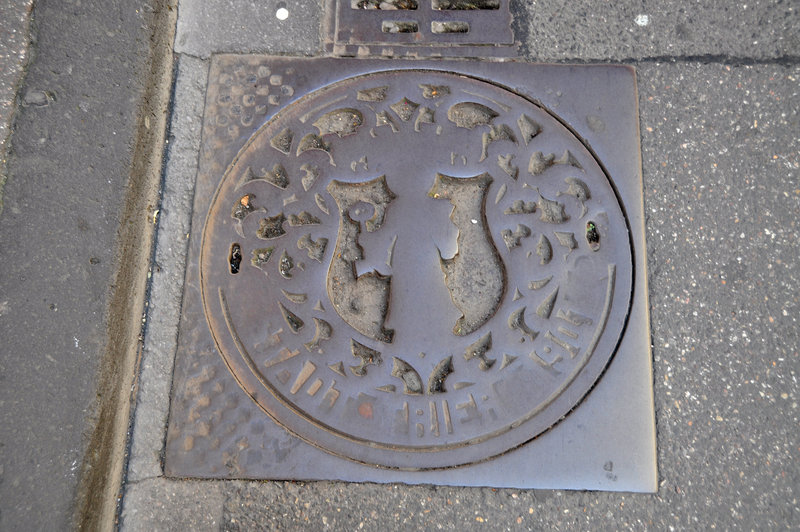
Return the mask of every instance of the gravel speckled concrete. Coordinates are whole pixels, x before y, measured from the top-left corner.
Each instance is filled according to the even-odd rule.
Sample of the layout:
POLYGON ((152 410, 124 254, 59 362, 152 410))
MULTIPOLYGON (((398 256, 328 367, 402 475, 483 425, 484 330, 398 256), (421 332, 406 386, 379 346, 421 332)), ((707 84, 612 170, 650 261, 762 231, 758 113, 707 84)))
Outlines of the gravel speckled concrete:
POLYGON ((529 57, 538 61, 580 60, 615 61, 655 57, 716 56, 753 60, 766 60, 791 56, 797 59, 800 52, 800 9, 796 3, 782 0, 684 2, 677 0, 636 1, 628 0, 586 0, 570 1, 518 0, 512 6, 518 19, 518 29, 526 33, 523 47, 529 57))
POLYGON ((669 491, 676 491, 697 519, 719 519, 763 529, 791 523, 797 517, 800 476, 798 438, 798 373, 800 369, 797 289, 800 275, 797 214, 800 210, 800 139, 799 90, 800 67, 768 66, 733 68, 721 65, 651 65, 640 70, 647 223, 659 443, 663 478, 669 491), (721 514, 704 515, 700 508, 712 504, 721 514))

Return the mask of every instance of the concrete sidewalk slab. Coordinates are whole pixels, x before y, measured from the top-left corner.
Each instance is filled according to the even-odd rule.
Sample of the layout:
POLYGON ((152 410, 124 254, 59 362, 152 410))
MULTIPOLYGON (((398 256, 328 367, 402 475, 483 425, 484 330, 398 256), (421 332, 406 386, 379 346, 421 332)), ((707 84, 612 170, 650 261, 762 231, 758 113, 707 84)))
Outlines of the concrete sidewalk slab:
POLYGON ((678 0, 637 1, 591 0, 560 2, 519 0, 516 11, 518 38, 523 37, 523 51, 528 58, 538 61, 626 61, 649 60, 665 61, 691 58, 699 61, 758 62, 769 61, 796 62, 800 53, 800 37, 797 28, 800 23, 800 8, 790 2, 771 0, 760 2, 736 2, 718 1, 689 3, 678 0))
MULTIPOLYGON (((223 509, 226 498, 223 484, 199 481, 149 479, 143 481, 131 482, 126 492, 127 503, 122 518, 125 530, 148 532, 157 530, 192 531, 215 531, 223 529, 223 509)), ((261 528, 260 524, 254 528, 261 528)))
POLYGON ((254 1, 216 0, 182 0, 179 5, 179 14, 175 46, 175 52, 206 59, 213 53, 247 53, 251 52, 266 53, 292 53, 311 54, 320 48, 320 6, 318 0, 292 0, 287 2, 280 0, 254 1), (286 18, 282 20, 276 16, 279 8, 286 9, 286 18))

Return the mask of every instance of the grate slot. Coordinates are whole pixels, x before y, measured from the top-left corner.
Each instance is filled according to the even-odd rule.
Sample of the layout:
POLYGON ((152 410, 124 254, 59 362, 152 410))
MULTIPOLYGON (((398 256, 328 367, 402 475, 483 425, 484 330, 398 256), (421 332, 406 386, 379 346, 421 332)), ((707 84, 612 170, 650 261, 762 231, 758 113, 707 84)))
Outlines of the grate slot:
POLYGON ((498 10, 500 7, 500 0, 431 0, 431 7, 435 10, 498 10))
POLYGON ((470 28, 469 23, 461 21, 431 21, 431 29, 432 33, 437 34, 467 33, 468 33, 470 28))
POLYGON ((360 10, 383 10, 387 11, 398 10, 418 10, 418 4, 416 0, 351 0, 350 3, 351 9, 360 10))
POLYGON ((419 24, 415 21, 399 21, 383 20, 381 29, 383 33, 419 33, 419 24))

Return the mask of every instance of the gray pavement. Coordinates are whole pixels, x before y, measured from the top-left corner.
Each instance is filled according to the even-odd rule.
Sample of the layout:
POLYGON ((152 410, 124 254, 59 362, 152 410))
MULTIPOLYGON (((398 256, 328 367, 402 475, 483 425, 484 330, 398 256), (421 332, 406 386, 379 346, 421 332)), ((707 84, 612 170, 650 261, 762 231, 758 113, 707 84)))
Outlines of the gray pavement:
MULTIPOLYGON (((120 358, 126 347, 111 331, 119 310, 111 303, 134 286, 119 275, 127 261, 134 261, 137 247, 120 224, 130 203, 125 192, 141 193, 146 189, 134 181, 134 154, 140 110, 148 108, 142 99, 148 74, 149 38, 153 9, 147 1, 41 1, 37 1, 32 16, 34 47, 20 92, 24 105, 18 106, 9 146, 8 177, 4 191, 4 207, 0 216, 0 443, 0 530, 48 530, 69 528, 77 505, 81 473, 103 452, 88 445, 103 406, 116 401, 116 394, 101 385, 101 369, 108 353, 120 358)), ((140 220, 147 220, 147 212, 139 212, 140 220)))
MULTIPOLYGON (((285 24, 270 19, 279 2, 246 3, 181 1, 176 42, 176 80, 164 184, 127 477, 123 490, 121 526, 129 530, 466 529, 791 529, 800 521, 800 458, 798 318, 800 178, 800 18, 792 2, 512 2, 516 32, 528 61, 624 61, 638 70, 660 483, 656 495, 311 482, 196 481, 164 478, 161 462, 194 176, 209 54, 220 51, 318 55, 318 1, 286 2, 290 15, 285 24), (209 21, 230 31, 207 32, 209 21)), ((124 192, 128 184, 147 37, 138 11, 146 3, 41 2, 34 11, 38 42, 23 88, 54 92, 57 98, 46 107, 21 107, 16 118, 0 233, 0 529, 67 528, 93 419, 97 371, 107 343, 108 291, 118 264, 113 254, 124 192), (32 215, 43 204, 47 215, 32 215)))

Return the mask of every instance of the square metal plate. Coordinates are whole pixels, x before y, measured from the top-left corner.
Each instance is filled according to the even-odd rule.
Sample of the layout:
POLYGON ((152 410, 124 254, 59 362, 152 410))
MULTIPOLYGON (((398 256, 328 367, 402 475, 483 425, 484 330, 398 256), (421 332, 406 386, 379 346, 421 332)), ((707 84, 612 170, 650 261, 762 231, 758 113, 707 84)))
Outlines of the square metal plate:
POLYGON ((655 491, 657 480, 636 83, 633 68, 613 66, 565 66, 512 63, 285 58, 253 55, 219 55, 211 64, 165 457, 165 474, 178 477, 372 481, 477 486, 655 491))

